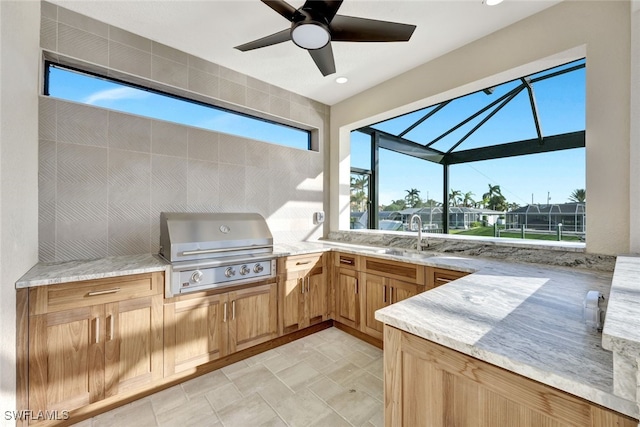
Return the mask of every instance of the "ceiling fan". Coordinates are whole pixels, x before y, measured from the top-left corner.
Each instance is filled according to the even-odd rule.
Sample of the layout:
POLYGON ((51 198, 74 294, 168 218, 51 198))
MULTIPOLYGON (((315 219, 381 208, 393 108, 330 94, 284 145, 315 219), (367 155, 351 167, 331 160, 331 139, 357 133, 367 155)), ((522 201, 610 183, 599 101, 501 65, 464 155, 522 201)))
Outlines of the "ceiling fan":
POLYGON ((336 72, 334 59, 331 45, 331 41, 350 42, 383 42, 408 41, 417 26, 413 25, 347 16, 336 14, 343 1, 306 0, 302 7, 297 9, 282 0, 260 0, 279 14, 291 22, 291 27, 271 35, 234 47, 243 52, 276 44, 291 40, 298 46, 309 51, 312 58, 323 75, 327 76, 336 72))

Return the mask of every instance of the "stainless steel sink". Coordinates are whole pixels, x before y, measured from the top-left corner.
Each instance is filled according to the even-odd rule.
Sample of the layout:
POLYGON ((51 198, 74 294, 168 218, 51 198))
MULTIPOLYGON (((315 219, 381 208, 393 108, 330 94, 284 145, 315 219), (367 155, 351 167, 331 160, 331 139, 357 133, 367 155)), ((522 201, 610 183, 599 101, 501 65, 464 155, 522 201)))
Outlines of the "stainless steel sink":
POLYGON ((405 257, 410 258, 426 258, 432 256, 428 254, 405 249, 391 248, 387 248, 383 249, 379 249, 375 251, 375 253, 389 255, 405 257))

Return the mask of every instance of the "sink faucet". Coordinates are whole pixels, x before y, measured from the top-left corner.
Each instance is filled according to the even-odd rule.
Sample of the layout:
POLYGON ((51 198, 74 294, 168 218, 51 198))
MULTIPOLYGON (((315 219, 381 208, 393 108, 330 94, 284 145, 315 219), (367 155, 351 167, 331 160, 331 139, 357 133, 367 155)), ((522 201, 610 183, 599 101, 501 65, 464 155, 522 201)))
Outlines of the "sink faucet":
MULTIPOLYGON (((413 225, 414 219, 417 219, 418 223, 418 234, 416 248, 419 252, 423 250, 422 241, 422 222, 421 218, 418 214, 414 214, 411 218, 409 224, 409 228, 411 229, 413 225)), ((428 243, 427 246, 428 248, 428 243)))

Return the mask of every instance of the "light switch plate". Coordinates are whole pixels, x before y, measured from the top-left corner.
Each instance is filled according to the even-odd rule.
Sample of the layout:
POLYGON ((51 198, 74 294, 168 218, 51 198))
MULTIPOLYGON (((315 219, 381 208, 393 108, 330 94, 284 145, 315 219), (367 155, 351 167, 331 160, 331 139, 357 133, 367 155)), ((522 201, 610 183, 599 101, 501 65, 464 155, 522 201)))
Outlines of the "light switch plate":
POLYGON ((323 211, 319 211, 314 213, 314 220, 313 218, 314 224, 321 224, 323 223, 325 219, 325 215, 323 211))

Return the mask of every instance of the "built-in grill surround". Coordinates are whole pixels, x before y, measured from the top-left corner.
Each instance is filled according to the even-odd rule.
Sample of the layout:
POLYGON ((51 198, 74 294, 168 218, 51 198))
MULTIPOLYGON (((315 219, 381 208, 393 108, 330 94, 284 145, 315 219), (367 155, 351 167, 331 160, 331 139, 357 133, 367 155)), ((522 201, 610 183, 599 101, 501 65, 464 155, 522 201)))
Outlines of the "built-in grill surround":
POLYGON ((264 217, 256 213, 206 213, 162 212, 160 216, 160 255, 172 264, 170 289, 172 294, 177 294, 243 284, 276 277, 276 265, 273 250, 273 238, 264 217))

